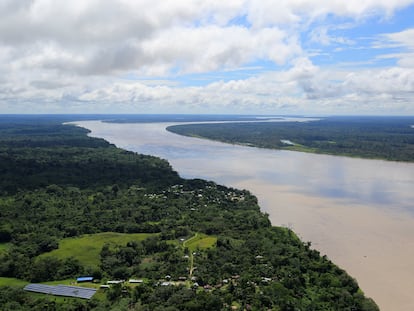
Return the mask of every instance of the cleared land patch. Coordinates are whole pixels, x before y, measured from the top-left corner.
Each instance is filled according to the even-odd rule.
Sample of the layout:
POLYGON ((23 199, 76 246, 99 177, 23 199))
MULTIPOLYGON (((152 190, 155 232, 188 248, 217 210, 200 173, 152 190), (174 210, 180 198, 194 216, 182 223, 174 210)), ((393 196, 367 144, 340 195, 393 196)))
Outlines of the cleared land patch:
POLYGON ((137 233, 129 234, 123 233, 105 232, 103 233, 91 234, 73 238, 68 238, 64 239, 59 242, 59 248, 50 252, 42 254, 38 257, 55 257, 61 259, 72 257, 79 260, 82 265, 93 267, 97 267, 99 264, 101 248, 106 244, 114 247, 117 245, 124 245, 131 241, 141 241, 156 234, 146 233, 137 233))
POLYGON ((22 287, 28 284, 30 282, 22 280, 16 278, 4 277, 0 277, 0 286, 13 286, 22 287))
POLYGON ((203 234, 197 233, 195 236, 185 241, 184 246, 186 247, 192 252, 198 249, 206 249, 214 246, 217 241, 217 237, 210 236, 203 234))

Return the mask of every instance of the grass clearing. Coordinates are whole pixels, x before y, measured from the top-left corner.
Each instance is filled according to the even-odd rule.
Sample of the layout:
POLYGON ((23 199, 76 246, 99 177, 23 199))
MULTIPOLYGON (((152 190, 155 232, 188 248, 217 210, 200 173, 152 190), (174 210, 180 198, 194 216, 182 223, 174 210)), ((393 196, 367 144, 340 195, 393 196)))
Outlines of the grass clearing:
POLYGON ((123 233, 105 232, 103 233, 91 234, 78 237, 62 239, 59 243, 59 248, 50 252, 42 254, 38 257, 55 257, 60 259, 64 259, 69 257, 73 257, 79 260, 82 265, 92 267, 98 267, 100 259, 99 255, 102 248, 106 243, 113 247, 117 245, 124 245, 131 241, 140 241, 157 234, 145 233, 137 233, 129 234, 123 233))
MULTIPOLYGON (((74 285, 73 283, 75 282, 75 278, 70 278, 72 279, 57 280, 53 281, 41 282, 41 284, 52 285, 74 285)), ((77 284, 76 284, 76 286, 82 286, 77 284)))
POLYGON ((61 285, 75 286, 88 288, 92 288, 99 289, 101 284, 99 283, 86 282, 78 283, 76 282, 76 278, 70 278, 72 279, 57 280, 53 281, 41 282, 41 284, 52 285, 54 286, 61 285))
POLYGON ((217 237, 210 236, 203 234, 197 233, 195 236, 185 241, 183 246, 186 247, 192 252, 198 249, 206 249, 214 246, 217 241, 217 237))
POLYGON ((22 280, 15 278, 4 277, 0 277, 0 286, 10 286, 23 287, 28 284, 30 283, 27 281, 22 280))
POLYGON ((316 148, 312 148, 304 145, 298 144, 296 144, 292 146, 288 146, 280 148, 280 149, 285 150, 296 151, 300 152, 315 153, 322 153, 316 148))

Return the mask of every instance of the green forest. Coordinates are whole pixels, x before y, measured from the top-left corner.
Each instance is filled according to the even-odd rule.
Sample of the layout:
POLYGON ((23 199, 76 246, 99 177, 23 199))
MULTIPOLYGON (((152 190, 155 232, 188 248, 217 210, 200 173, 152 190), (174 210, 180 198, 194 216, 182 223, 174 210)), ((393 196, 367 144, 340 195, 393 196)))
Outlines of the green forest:
POLYGON ((165 160, 122 150, 101 139, 87 137, 87 130, 71 125, 62 125, 68 118, 40 118, 27 116, 23 119, 0 117, 0 300, 1 310, 196 310, 379 310, 375 303, 365 296, 354 279, 307 243, 301 241, 290 229, 271 226, 268 216, 260 211, 256 198, 249 191, 230 188, 200 179, 187 180, 180 177, 165 160), (122 283, 99 289, 92 299, 66 298, 27 292, 22 289, 27 283, 72 284, 80 276, 93 276, 95 281, 81 285, 98 288, 109 280, 140 279, 139 284, 122 283))
POLYGON ((182 135, 205 138, 231 143, 264 148, 289 150, 366 158, 371 158, 398 161, 414 161, 414 117, 326 117, 317 121, 305 122, 264 122, 204 124, 192 124, 171 126, 166 129, 170 131, 182 135))

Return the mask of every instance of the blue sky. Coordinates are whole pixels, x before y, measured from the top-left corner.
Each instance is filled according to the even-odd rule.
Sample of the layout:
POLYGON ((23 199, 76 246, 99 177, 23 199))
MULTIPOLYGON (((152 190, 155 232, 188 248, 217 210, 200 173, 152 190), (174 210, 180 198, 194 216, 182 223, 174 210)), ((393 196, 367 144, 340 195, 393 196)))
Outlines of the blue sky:
POLYGON ((213 113, 329 115, 333 114, 414 115, 414 0, 313 0, 282 0, 278 1, 262 0, 178 0, 174 1, 150 0, 92 0, 88 1, 38 0, 2 0, 0 4, 0 113, 213 113))

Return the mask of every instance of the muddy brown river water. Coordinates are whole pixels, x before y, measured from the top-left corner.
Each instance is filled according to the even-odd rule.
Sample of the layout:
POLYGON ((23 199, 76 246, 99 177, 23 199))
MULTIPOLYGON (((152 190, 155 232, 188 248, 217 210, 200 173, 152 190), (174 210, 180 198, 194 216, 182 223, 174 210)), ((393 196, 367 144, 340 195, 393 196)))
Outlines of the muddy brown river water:
POLYGON ((272 224, 291 227, 305 241, 311 241, 313 246, 355 277, 366 295, 373 298, 383 311, 414 311, 414 164, 362 159, 284 151, 270 150, 226 144, 212 141, 180 136, 166 131, 167 123, 144 123, 126 124, 104 123, 97 121, 85 121, 75 123, 92 131, 91 136, 103 138, 121 148, 166 159, 182 177, 207 179, 232 187, 248 189, 258 197, 262 211, 268 213, 272 224))

